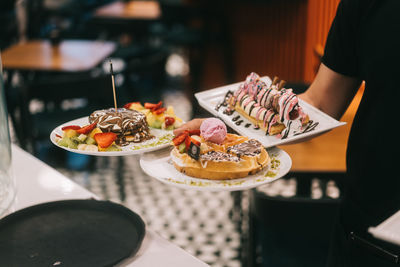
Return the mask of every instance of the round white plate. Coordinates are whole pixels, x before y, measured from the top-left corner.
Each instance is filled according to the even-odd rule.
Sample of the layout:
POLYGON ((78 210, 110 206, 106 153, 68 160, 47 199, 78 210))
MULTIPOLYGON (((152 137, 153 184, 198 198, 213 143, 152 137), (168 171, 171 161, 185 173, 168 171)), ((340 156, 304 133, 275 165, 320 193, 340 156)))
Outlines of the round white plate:
POLYGON ((162 182, 167 184, 185 189, 191 189, 207 191, 231 191, 246 190, 268 183, 272 182, 282 177, 289 172, 292 164, 290 156, 284 151, 276 147, 274 147, 267 150, 271 158, 271 163, 265 168, 256 174, 244 178, 224 180, 213 180, 194 178, 184 174, 175 169, 170 159, 171 148, 161 150, 156 152, 142 155, 140 161, 140 165, 144 172, 162 182))
POLYGON ((76 153, 97 156, 123 156, 127 155, 140 154, 161 149, 170 146, 171 141, 173 137, 172 131, 150 128, 150 133, 155 137, 149 140, 139 143, 131 143, 126 146, 121 146, 122 151, 113 151, 107 152, 87 151, 75 149, 68 148, 57 144, 57 135, 62 136, 63 132, 62 127, 70 125, 76 125, 81 126, 88 125, 89 123, 88 117, 83 117, 63 124, 59 126, 52 131, 50 135, 50 139, 52 143, 61 148, 76 153))

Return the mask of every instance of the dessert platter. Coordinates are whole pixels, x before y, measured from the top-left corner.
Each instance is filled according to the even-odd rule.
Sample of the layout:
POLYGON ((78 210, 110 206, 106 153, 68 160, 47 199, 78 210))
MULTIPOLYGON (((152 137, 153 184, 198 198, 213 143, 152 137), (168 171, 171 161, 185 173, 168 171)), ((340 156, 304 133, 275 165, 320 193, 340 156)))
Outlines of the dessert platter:
POLYGON ((144 172, 164 183, 183 188, 212 191, 219 191, 224 190, 228 191, 245 190, 279 179, 289 171, 291 166, 291 160, 287 153, 277 147, 266 150, 258 140, 234 134, 227 133, 226 125, 220 120, 216 118, 208 118, 202 122, 200 130, 185 131, 172 139, 173 149, 166 149, 142 155, 140 165, 144 172))
POLYGON ((156 104, 150 103, 144 103, 143 107, 139 102, 127 103, 123 108, 112 108, 94 111, 87 117, 80 118, 63 124, 54 129, 50 135, 50 139, 56 146, 72 152, 83 154, 99 156, 120 156, 138 154, 156 150, 169 146, 173 137, 172 130, 178 127, 182 124, 182 120, 175 115, 172 106, 166 108, 162 107, 162 101, 156 104), (136 110, 140 107, 140 111, 136 110))
POLYGON ((244 82, 234 84, 213 89, 195 94, 195 96, 201 106, 215 116, 220 118, 230 127, 240 134, 259 141, 267 148, 291 142, 315 135, 343 125, 346 122, 340 122, 331 117, 297 97, 291 88, 285 88, 285 81, 279 80, 276 76, 273 81, 268 77, 261 77, 255 73, 249 74, 244 82))

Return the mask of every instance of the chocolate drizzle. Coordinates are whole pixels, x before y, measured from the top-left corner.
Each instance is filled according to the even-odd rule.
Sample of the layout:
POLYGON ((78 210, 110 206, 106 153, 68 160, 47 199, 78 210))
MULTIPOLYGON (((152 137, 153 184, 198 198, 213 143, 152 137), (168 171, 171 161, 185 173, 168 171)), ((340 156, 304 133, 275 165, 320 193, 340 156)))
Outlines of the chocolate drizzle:
POLYGON ((89 117, 89 123, 97 123, 97 127, 101 129, 103 133, 104 132, 113 132, 117 134, 116 144, 123 146, 129 144, 129 142, 141 142, 145 140, 153 138, 153 137, 150 133, 146 119, 146 117, 143 113, 133 110, 123 108, 117 109, 117 113, 113 107, 109 109, 99 110, 93 112, 89 117))
POLYGON ((294 134, 295 136, 300 134, 309 132, 315 129, 319 124, 319 122, 314 122, 311 120, 310 120, 306 127, 305 128, 305 129, 300 132, 294 134))
POLYGON ((239 162, 240 160, 240 158, 231 154, 226 153, 219 151, 210 151, 200 156, 200 160, 213 161, 224 161, 239 162))
POLYGON ((239 124, 240 126, 242 122, 243 124, 243 120, 238 120, 240 121, 236 121, 235 124, 239 126, 239 124))
POLYGON ((239 115, 234 117, 233 116, 232 121, 236 122, 235 121, 239 120, 240 116, 239 115))
POLYGON ((223 112, 223 114, 225 114, 229 116, 231 116, 235 111, 235 110, 228 107, 229 108, 226 108, 223 112))
POLYGON ((231 97, 233 96, 233 92, 229 90, 225 95, 223 101, 217 104, 217 106, 215 108, 216 111, 220 111, 219 110, 223 105, 224 107, 228 106, 228 102, 231 97))
POLYGON ((234 153, 237 157, 246 156, 256 156, 260 154, 261 152, 262 144, 258 141, 254 139, 251 139, 244 142, 227 148, 227 152, 230 153, 234 153))

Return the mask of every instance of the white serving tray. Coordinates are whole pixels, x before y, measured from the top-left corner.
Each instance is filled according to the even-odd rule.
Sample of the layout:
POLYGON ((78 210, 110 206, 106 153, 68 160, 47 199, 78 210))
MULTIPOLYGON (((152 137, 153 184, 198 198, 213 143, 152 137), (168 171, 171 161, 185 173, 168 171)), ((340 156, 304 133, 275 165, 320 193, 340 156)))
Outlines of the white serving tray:
POLYGON ((399 211, 377 226, 375 227, 370 227, 368 230, 373 236, 379 239, 398 245, 400 245, 400 209, 399 211))
MULTIPOLYGON (((214 108, 224 99, 225 95, 229 90, 233 92, 237 90, 239 86, 242 82, 216 88, 194 94, 200 106, 215 116, 223 120, 231 128, 241 135, 259 140, 266 148, 284 144, 295 141, 298 141, 327 131, 346 124, 345 122, 341 122, 336 120, 323 112, 300 99, 299 100, 299 104, 308 115, 313 122, 318 122, 318 125, 311 131, 295 135, 290 135, 285 139, 281 139, 275 136, 266 135, 264 131, 260 129, 256 130, 253 124, 246 129, 245 124, 252 123, 242 116, 241 115, 239 120, 243 120, 242 124, 238 126, 231 119, 239 115, 236 111, 231 115, 224 114, 225 107, 221 107, 218 111, 214 108)), ((267 85, 271 83, 271 79, 266 76, 261 78, 267 85)))

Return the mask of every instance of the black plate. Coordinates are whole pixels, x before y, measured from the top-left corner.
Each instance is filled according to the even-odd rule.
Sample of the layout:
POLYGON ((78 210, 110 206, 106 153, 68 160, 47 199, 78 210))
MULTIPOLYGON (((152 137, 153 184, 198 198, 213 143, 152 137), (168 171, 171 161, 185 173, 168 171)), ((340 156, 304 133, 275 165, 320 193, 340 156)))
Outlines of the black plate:
POLYGON ((41 204, 23 209, 9 215, 0 220, 0 266, 32 267, 39 266, 72 266, 76 267, 81 266, 89 267, 94 266, 112 266, 124 259, 134 255, 139 249, 145 234, 145 224, 139 216, 124 206, 107 201, 89 200, 67 200, 41 204))

